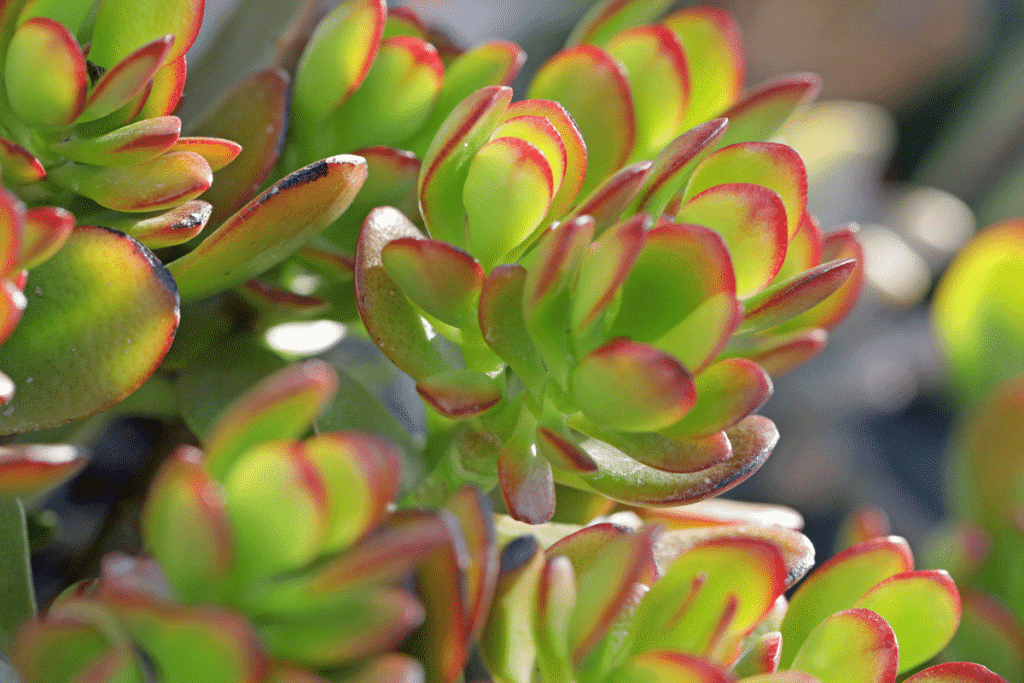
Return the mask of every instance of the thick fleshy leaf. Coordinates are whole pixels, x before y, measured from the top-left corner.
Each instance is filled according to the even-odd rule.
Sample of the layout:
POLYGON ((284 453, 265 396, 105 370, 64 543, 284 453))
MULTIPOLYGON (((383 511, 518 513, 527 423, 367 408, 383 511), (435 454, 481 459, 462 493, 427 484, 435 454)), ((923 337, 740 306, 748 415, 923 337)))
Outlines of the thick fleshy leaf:
POLYGON ((172 151, 189 151, 200 155, 206 160, 212 171, 216 172, 233 161, 241 151, 242 147, 236 142, 222 138, 189 136, 180 138, 172 146, 172 151))
POLYGON ((623 610, 634 598, 636 583, 652 577, 654 570, 653 546, 661 531, 660 527, 648 525, 635 533, 621 535, 612 539, 602 548, 590 565, 580 569, 577 573, 577 599, 568 623, 569 649, 574 662, 581 662, 618 618, 623 610))
POLYGON ((533 524, 541 524, 550 520, 555 510, 555 493, 552 469, 548 460, 538 453, 533 443, 536 423, 529 410, 524 407, 520 412, 519 420, 512 436, 502 445, 498 458, 498 476, 503 498, 510 515, 515 519, 533 524))
POLYGON ((364 223, 357 248, 355 271, 355 291, 361 319, 369 335, 389 359, 400 369, 417 379, 434 375, 446 369, 446 364, 424 327, 423 319, 387 274, 382 264, 381 252, 388 243, 396 239, 405 238, 423 239, 424 235, 399 211, 390 207, 380 207, 372 211, 364 223))
POLYGON ((331 303, 323 297, 299 294, 261 279, 253 279, 240 286, 237 290, 240 297, 253 306, 258 313, 261 324, 273 324, 277 321, 294 322, 300 320, 305 320, 324 315, 331 307, 331 303))
POLYGON ((167 459, 156 475, 147 497, 142 519, 142 528, 147 548, 159 562, 167 580, 178 598, 187 603, 213 601, 221 597, 221 590, 231 570, 235 554, 233 535, 222 486, 210 474, 205 464, 202 452, 192 446, 182 445, 167 459))
POLYGON ((325 614, 300 620, 275 619, 264 622, 257 621, 256 626, 267 646, 277 657, 316 667, 327 667, 355 661, 397 647, 411 631, 422 623, 424 616, 423 607, 415 597, 402 590, 393 587, 347 593, 343 602, 325 614))
POLYGON ((204 441, 209 467, 218 479, 230 469, 235 460, 250 448, 265 441, 296 438, 302 436, 310 427, 317 416, 334 395, 338 381, 335 372, 327 363, 319 360, 309 360, 286 368, 265 378, 226 408, 209 431, 204 441))
POLYGON ((786 223, 786 209, 777 193, 762 186, 748 183, 728 183, 714 186, 694 196, 682 206, 675 218, 676 222, 700 224, 710 228, 722 236, 728 248, 736 277, 736 295, 741 298, 754 294, 772 282, 784 262, 788 239, 786 223))
POLYGON ((506 111, 506 116, 534 116, 541 117, 554 127, 560 139, 560 145, 564 153, 565 162, 560 185, 551 204, 545 223, 559 218, 574 202, 581 189, 587 173, 587 150, 581 133, 573 120, 560 103, 549 100, 528 99, 512 103, 506 111))
POLYGON ((614 174, 592 192, 567 215, 566 219, 587 215, 591 216, 595 222, 595 235, 600 235, 617 222, 633 201, 650 174, 654 162, 641 161, 624 168, 614 174))
MULTIPOLYGON (((124 231, 150 248, 155 249, 184 243, 197 235, 206 227, 214 208, 207 202, 200 200, 192 200, 154 216, 137 220, 138 214, 134 214, 130 223, 123 227, 124 231)), ((114 227, 122 227, 115 222, 114 227)))
POLYGON ((689 505, 667 508, 638 509, 637 513, 643 518, 662 523, 670 529, 689 528, 700 528, 743 523, 779 526, 797 531, 803 528, 804 522, 802 515, 794 509, 778 505, 715 498, 689 505))
POLYGON ((1005 673, 1008 680, 1020 680, 1024 673, 1024 623, 998 599, 965 586, 962 590, 962 621, 953 640, 947 648, 945 653, 952 659, 974 659, 983 661, 985 665, 1001 673, 1005 673))
POLYGON ((397 145, 423 126, 434 106, 444 78, 444 68, 436 49, 429 43, 419 38, 408 36, 396 36, 384 40, 364 81, 354 93, 329 114, 324 123, 322 139, 318 141, 319 149, 314 151, 352 150, 373 145, 392 146, 397 145))
POLYGON ((902 538, 892 536, 870 540, 852 547, 836 555, 811 574, 798 588, 791 598, 789 608, 781 630, 783 634, 783 652, 781 662, 782 668, 788 668, 798 650, 811 631, 828 616, 854 606, 860 597, 878 583, 894 575, 913 570, 913 560, 909 546, 902 538))
POLYGON ((1019 266, 1024 249, 1024 220, 1014 219, 991 225, 980 232, 960 251, 939 283, 932 311, 932 317, 940 347, 953 374, 959 396, 973 403, 987 395, 995 385, 1024 369, 1019 351, 1024 334, 1019 324, 1024 317, 1024 298, 1018 296, 1024 281, 1019 266))
POLYGON ((720 143, 724 146, 740 142, 768 140, 774 137, 783 124, 797 111, 815 98, 821 86, 821 79, 815 74, 803 73, 786 76, 767 83, 747 94, 743 99, 732 106, 721 115, 730 121, 730 128, 720 143))
POLYGON ((643 653, 633 659, 616 673, 616 680, 622 683, 729 683, 733 679, 716 666, 703 658, 671 650, 652 650, 643 653))
POLYGON ((468 632, 471 640, 475 640, 483 628, 494 595, 498 570, 498 556, 493 521, 493 510, 488 498, 476 488, 465 486, 451 496, 443 507, 457 517, 471 561, 465 571, 466 614, 469 627, 468 632))
POLYGON ((0 447, 0 495, 11 497, 29 498, 52 488, 74 475, 87 463, 86 452, 79 447, 61 444, 46 444, 32 445, 16 444, 0 447))
POLYGON ((548 119, 541 114, 525 114, 513 111, 513 104, 506 111, 506 118, 497 126, 492 134, 492 141, 505 137, 522 139, 539 149, 551 170, 553 185, 553 194, 558 192, 565 176, 568 160, 567 150, 562 141, 560 133, 548 119))
POLYGON ((566 48, 587 43, 603 45, 614 35, 625 29, 651 22, 657 18, 673 4, 670 0, 605 0, 593 5, 583 16, 575 26, 567 39, 566 48))
MULTIPOLYGON (((84 108, 76 119, 78 123, 94 121, 114 112, 127 104, 148 86, 156 72, 172 52, 175 41, 173 35, 166 35, 144 45, 121 59, 101 77, 92 89, 84 108)), ((90 51, 91 62, 96 43, 94 38, 93 47, 90 51)))
POLYGON ((18 268, 31 269, 49 259, 60 249, 70 236, 75 224, 75 216, 61 207, 43 206, 28 210, 25 215, 24 233, 22 237, 20 252, 18 259, 18 268))
POLYGON ((813 677, 802 672, 783 672, 782 676, 767 676, 763 674, 773 674, 777 672, 781 647, 781 634, 774 630, 756 639, 748 651, 743 653, 732 668, 732 672, 737 676, 744 679, 746 683, 771 683, 777 679, 777 683, 783 683, 788 680, 794 683, 815 683, 813 677), (800 681, 800 676, 812 679, 800 681))
POLYGON ((384 0, 344 0, 320 21, 309 40, 296 70, 294 92, 295 110, 304 127, 322 120, 354 92, 366 77, 378 52, 386 17, 386 6, 384 0))
POLYGON ((956 631, 960 621, 960 598, 956 586, 947 572, 939 570, 925 570, 897 574, 878 584, 858 599, 854 606, 872 610, 884 618, 892 628, 899 643, 899 673, 905 672, 929 660, 945 647, 956 631))
POLYGON ((774 545, 764 540, 745 538, 718 538, 695 546, 678 557, 655 583, 640 602, 629 632, 629 652, 635 655, 645 650, 665 648, 707 656, 713 660, 732 654, 732 648, 764 618, 785 589, 786 570, 781 553, 774 545))
POLYGON ((394 7, 388 9, 387 17, 383 37, 387 38, 398 35, 412 36, 427 39, 427 29, 421 17, 412 9, 408 7, 394 7))
POLYGON ((695 125, 721 113, 735 102, 741 93, 745 76, 743 43, 739 25, 734 16, 726 10, 710 7, 691 7, 674 13, 665 18, 662 23, 674 32, 682 43, 688 59, 692 87, 686 125, 695 125))
POLYGON ((349 254, 354 254, 359 233, 365 219, 374 208, 381 206, 394 207, 416 224, 422 226, 417 199, 417 182, 420 171, 420 160, 409 152, 389 147, 371 147, 355 151, 367 161, 367 179, 348 210, 324 231, 323 236, 349 254))
POLYGON ((821 263, 822 259, 823 234, 817 219, 809 212, 805 212, 804 217, 795 235, 791 236, 786 251, 786 257, 775 279, 780 280, 788 279, 821 263))
POLYGON ((537 613, 534 624, 537 646, 537 664, 541 674, 545 680, 557 680, 572 668, 569 650, 569 620, 576 602, 577 595, 576 576, 572 563, 565 556, 554 556, 545 564, 538 583, 538 594, 537 613))
MULTIPOLYGON (((621 290, 619 310, 608 332, 609 336, 626 336, 638 341, 652 343, 686 362, 703 359, 694 355, 692 349, 706 347, 705 339, 693 337, 694 329, 686 336, 675 329, 690 316, 701 311, 701 306, 721 293, 734 300, 735 278, 725 243, 717 234, 702 226, 680 225, 663 221, 647 233, 646 245, 621 290)), ((714 347, 725 341, 732 328, 723 329, 719 327, 707 329, 702 334, 714 347)))
POLYGON ((84 58, 76 40, 64 26, 48 18, 36 18, 22 24, 15 32, 6 51, 5 80, 7 99, 15 114, 25 123, 32 127, 54 128, 64 126, 74 121, 85 105, 88 80, 84 58))
POLYGON ((118 166, 136 164, 153 158, 169 150, 179 138, 181 126, 181 120, 173 115, 143 120, 123 127, 96 138, 82 138, 72 137, 51 145, 52 149, 70 160, 91 164, 105 166, 118 166))
POLYGON ((502 680, 517 683, 528 683, 532 680, 537 650, 534 628, 540 578, 547 560, 533 536, 520 536, 506 545, 501 552, 499 577, 493 605, 482 635, 480 645, 481 654, 489 672, 502 680))
POLYGON ((347 209, 366 177, 366 164, 361 158, 348 155, 337 155, 312 164, 292 173, 255 198, 231 217, 192 251, 168 265, 186 301, 203 298, 255 277, 281 261, 318 233, 347 209))
POLYGON ((462 190, 462 202, 466 212, 465 239, 455 244, 465 244, 468 251, 479 260, 486 272, 506 260, 506 256, 534 233, 547 213, 556 189, 552 168, 544 154, 537 146, 519 137, 499 137, 485 144, 470 161, 462 190))
POLYGON ((602 522, 589 525, 559 539, 545 550, 548 558, 564 556, 571 562, 576 575, 592 566, 599 555, 615 539, 630 533, 626 528, 607 522, 602 522))
POLYGON ((459 246, 466 246, 466 211, 463 205, 463 189, 471 164, 477 152, 488 140, 493 130, 500 123, 511 100, 512 89, 504 86, 491 86, 479 90, 462 101, 447 117, 435 136, 423 158, 418 183, 420 211, 431 237, 459 246))
POLYGON ((569 354, 566 330, 570 323, 571 289, 593 237, 593 221, 586 215, 553 227, 542 236, 532 258, 523 286, 522 310, 527 331, 551 374, 566 387, 569 354))
POLYGON ((825 347, 828 335, 826 331, 819 328, 778 338, 774 335, 762 337, 755 336, 750 346, 737 346, 735 350, 730 350, 722 355, 746 357, 761 366, 769 375, 776 376, 796 368, 815 356, 825 347))
POLYGON ((695 170, 689 181, 684 194, 684 203, 713 186, 728 183, 751 183, 763 186, 778 193, 786 209, 787 237, 792 237, 797 232, 806 209, 807 179, 804 162, 795 150, 785 145, 768 142, 745 142, 724 147, 705 159, 695 170))
POLYGON ((775 284, 744 301, 744 318, 738 332, 759 331, 789 322, 797 316, 812 309, 838 291, 854 274, 858 267, 858 261, 851 259, 836 259, 825 263, 792 278, 775 284))
POLYGON ((495 268, 484 283, 479 302, 479 322, 483 337, 489 347, 505 360, 527 386, 536 387, 543 384, 547 375, 533 342, 527 332, 523 311, 523 293, 527 273, 521 266, 509 264, 495 268))
POLYGON ((779 435, 774 423, 761 416, 753 414, 726 432, 733 449, 733 456, 724 462, 692 474, 672 474, 642 465, 609 445, 593 439, 580 445, 598 464, 599 470, 593 475, 582 475, 571 478, 574 484, 603 494, 621 502, 643 505, 676 505, 705 499, 721 493, 741 483, 762 465, 778 441, 779 435))
POLYGON ((144 212, 168 209, 193 199, 210 187, 213 177, 208 164, 200 155, 190 152, 169 152, 143 162, 129 166, 97 167, 72 163, 55 168, 49 175, 56 181, 110 209, 128 212, 144 212))
POLYGON ((167 62, 156 71, 142 107, 138 114, 138 119, 156 118, 170 115, 176 111, 184 89, 187 72, 186 56, 182 54, 177 59, 167 62))
POLYGON ((18 387, 18 393, 0 415, 0 434, 23 431, 61 424, 96 412, 116 403, 138 388, 152 373, 169 348, 178 324, 178 296, 172 279, 157 259, 141 245, 123 234, 92 226, 78 226, 58 253, 30 273, 25 291, 32 300, 14 333, 0 349, 0 365, 18 387), (75 392, 65 391, 68 386, 79 387, 75 392))
POLYGON ((382 251, 381 256, 385 271, 410 299, 431 315, 454 327, 467 327, 475 323, 477 318, 477 304, 484 278, 484 273, 478 262, 467 254, 444 242, 411 238, 399 238, 388 243, 382 251))
POLYGON ((644 246, 651 221, 646 215, 638 215, 607 231, 591 245, 583 259, 573 293, 571 323, 573 333, 577 338, 577 352, 582 354, 590 352, 595 345, 594 338, 603 337, 603 326, 596 324, 604 319, 604 315, 612 303, 617 292, 626 278, 644 246))
POLYGON ((656 156, 648 178, 632 205, 633 211, 642 211, 658 217, 668 208, 671 201, 682 189, 699 163, 705 159, 714 149, 729 125, 727 120, 719 118, 702 123, 682 134, 667 144, 656 156))
MULTIPOLYGON (((669 567, 676 558, 702 543, 718 539, 731 539, 740 538, 760 540, 772 544, 780 551, 786 570, 785 582, 787 589, 806 574, 813 566, 815 550, 809 539, 798 531, 774 524, 752 523, 731 523, 700 527, 676 528, 677 521, 655 510, 651 513, 646 512, 641 516, 646 520, 667 524, 670 528, 663 536, 655 554, 660 567, 669 567)), ((713 498, 698 504, 715 502, 713 498)))
POLYGON ((816 676, 823 683, 895 683, 899 657, 899 648, 893 631, 882 617, 870 610, 857 608, 847 610, 831 615, 813 630, 802 643, 791 668, 816 676))
POLYGON ((213 225, 218 225, 240 208, 258 191, 277 161, 285 126, 287 93, 289 80, 287 73, 279 69, 265 69, 249 77, 231 89, 189 128, 190 135, 232 139, 241 145, 242 150, 236 159, 224 169, 215 173, 213 186, 204 194, 204 199, 213 205, 214 212, 210 220, 213 225))
POLYGON ((636 121, 633 100, 625 70, 621 63, 602 49, 592 45, 581 45, 558 53, 542 66, 532 81, 528 95, 532 99, 544 99, 559 101, 572 117, 586 142, 587 156, 587 173, 581 192, 588 193, 626 163, 634 147, 636 139, 636 121))
POLYGON ((932 666, 914 675, 907 679, 908 683, 1006 683, 1004 679, 985 667, 979 664, 964 662, 947 662, 932 666))
POLYGON ((761 407, 772 396, 773 388, 770 376, 754 362, 739 357, 720 361, 709 366, 695 378, 696 402, 691 411, 680 421, 665 430, 665 434, 709 435, 732 426, 761 407))
POLYGON ((636 140, 632 154, 633 160, 646 159, 656 154, 682 131, 682 126, 687 114, 690 85, 689 71, 681 43, 673 32, 661 25, 645 25, 623 31, 612 37, 605 46, 608 53, 621 62, 625 68, 633 100, 636 119, 636 140))
POLYGON ((12 185, 32 184, 45 178, 46 172, 41 162, 25 148, 14 142, 0 137, 0 169, 5 184, 12 185))
POLYGON ((497 85, 509 86, 519 71, 526 58, 525 52, 515 44, 507 41, 499 40, 482 43, 457 57, 445 67, 444 80, 432 112, 418 133, 400 145, 419 156, 425 155, 432 140, 446 119, 459 103, 481 88, 497 85))
POLYGON ((720 463, 731 457, 733 451, 724 431, 701 438, 675 437, 650 432, 632 433, 614 430, 601 423, 582 424, 578 418, 573 418, 572 424, 585 433, 609 444, 633 459, 650 467, 667 472, 678 473, 696 472, 720 463))
MULTIPOLYGON (((21 290, 11 280, 0 280, 0 343, 6 341, 16 328, 27 305, 27 299, 21 290)), ((4 388, 3 393, 5 397, 4 405, 8 402, 13 394, 14 386, 10 377, 5 374, 3 384, 4 388)))
POLYGON ((864 259, 862 249, 856 238, 856 225, 829 234, 825 237, 822 247, 822 261, 833 261, 849 259, 855 260, 855 267, 840 288, 819 304, 792 320, 776 328, 773 333, 793 332, 813 328, 831 329, 840 323, 850 312, 858 300, 863 286, 864 272, 864 259))
POLYGON ((186 53, 196 38, 203 18, 205 0, 177 0, 167 1, 147 0, 141 3, 134 0, 102 0, 96 19, 89 56, 91 61, 109 70, 142 45, 166 35, 174 35, 174 48, 162 59, 165 63, 175 60, 186 53))
POLYGON ((496 380, 488 375, 478 371, 462 369, 453 369, 421 379, 416 384, 417 393, 432 407, 444 416, 453 419, 468 419, 488 410, 499 402, 504 396, 496 380))
POLYGON ((89 0, 24 0, 20 2, 7 3, 11 5, 22 5, 17 15, 17 23, 21 24, 36 17, 45 17, 53 20, 67 27, 72 34, 77 33, 94 3, 89 0))

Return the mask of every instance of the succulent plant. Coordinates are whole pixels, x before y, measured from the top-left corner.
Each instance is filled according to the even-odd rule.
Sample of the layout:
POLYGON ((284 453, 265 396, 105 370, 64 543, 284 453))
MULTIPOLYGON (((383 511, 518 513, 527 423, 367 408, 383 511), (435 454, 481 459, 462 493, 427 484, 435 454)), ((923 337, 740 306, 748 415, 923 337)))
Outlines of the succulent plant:
MULTIPOLYGON (((591 28, 622 21, 612 39, 628 63, 624 65, 592 43, 560 52, 541 68, 529 94, 569 100, 529 99, 513 103, 510 88, 484 87, 458 104, 438 132, 419 167, 417 219, 385 206, 372 211, 361 229, 355 260, 355 289, 363 325, 382 351, 417 382, 417 392, 445 420, 433 420, 428 451, 437 468, 421 491, 426 504, 468 480, 489 488, 499 479, 507 508, 518 518, 544 522, 554 513, 554 481, 633 503, 668 504, 701 499, 736 484, 756 469, 775 443, 774 426, 750 415, 772 394, 769 373, 788 370, 821 350, 828 330, 848 312, 860 288, 859 248, 850 230, 823 235, 806 208, 806 175, 798 154, 780 143, 749 141, 754 134, 768 136, 817 85, 803 75, 756 91, 737 104, 731 93, 717 113, 735 114, 739 131, 730 137, 733 122, 723 117, 656 136, 663 148, 652 160, 621 166, 654 143, 636 143, 635 119, 662 120, 664 115, 630 88, 628 71, 668 69, 678 81, 688 81, 687 65, 725 57, 732 29, 718 13, 684 12, 661 25, 627 29, 642 3, 625 3, 591 28), (669 61, 658 45, 679 57, 689 28, 672 33, 677 22, 700 25, 705 51, 669 61)), ((710 73, 734 73, 740 66, 709 65, 710 73)), ((685 97, 677 118, 686 123, 685 97)))

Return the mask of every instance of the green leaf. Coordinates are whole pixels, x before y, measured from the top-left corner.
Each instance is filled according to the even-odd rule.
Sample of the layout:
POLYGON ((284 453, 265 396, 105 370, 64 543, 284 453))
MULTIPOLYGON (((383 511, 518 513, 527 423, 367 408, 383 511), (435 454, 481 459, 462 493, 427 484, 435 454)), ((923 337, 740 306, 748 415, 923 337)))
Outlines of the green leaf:
POLYGON ((457 420, 466 419, 487 411, 498 403, 503 397, 502 391, 495 379, 482 372, 464 369, 452 369, 419 380, 416 385, 416 391, 431 407, 446 417, 457 420))
POLYGON ((615 673, 615 680, 624 683, 727 683, 732 679, 719 668, 705 659, 670 650, 651 650, 636 657, 615 673))
POLYGON ((540 387, 546 380, 547 375, 536 348, 527 331, 523 310, 523 295, 527 272, 519 265, 504 265, 496 268, 490 273, 482 288, 479 305, 479 321, 483 337, 488 346, 504 360, 527 386, 533 388, 540 387))
MULTIPOLYGON (((5 551, 0 555, 0 650, 10 656, 13 639, 22 625, 36 616, 36 604, 33 584, 24 508, 20 500, 14 495, 0 496, 0 536, 5 551)), ((80 466, 85 463, 77 450, 70 447, 30 447, 41 453, 52 453, 54 448, 64 448, 78 456, 71 461, 80 466)), ((0 466, 0 471, 5 477, 13 472, 9 462, 3 462, 0 466)))
POLYGON ((5 185, 26 185, 38 182, 46 177, 46 172, 41 162, 35 156, 22 146, 4 138, 0 137, 0 169, 5 185))
POLYGON ((28 210, 25 214, 24 234, 22 236, 20 252, 18 256, 18 268, 31 269, 51 258, 63 245, 70 236, 75 224, 75 216, 61 207, 42 206, 28 210))
MULTIPOLYGON (((565 221, 587 215, 595 220, 595 236, 599 235, 618 222, 627 210, 651 173, 653 164, 649 161, 642 161, 630 165, 616 172, 595 189, 564 217, 565 221)), ((629 215, 636 212, 629 211, 629 215)))
POLYGON ((173 116, 166 116, 138 121, 96 138, 87 138, 71 137, 51 145, 51 149, 63 156, 74 161, 103 166, 114 166, 129 165, 146 161, 169 150, 179 138, 181 125, 180 119, 173 116))
POLYGON ((603 49, 592 45, 585 45, 559 52, 541 67, 534 78, 528 92, 529 99, 544 99, 559 101, 575 121, 586 143, 587 155, 587 175, 580 192, 585 194, 590 192, 627 162, 635 146, 637 125, 632 95, 624 67, 603 49))
POLYGON ((774 80, 752 91, 721 115, 730 121, 729 130, 720 142, 724 146, 740 142, 770 140, 793 114, 807 105, 814 99, 821 87, 821 80, 817 75, 808 73, 785 76, 774 80))
POLYGON ((858 599, 855 606, 872 610, 884 618, 892 628, 899 644, 899 672, 903 673, 929 660, 945 647, 953 636, 960 622, 960 598, 956 586, 947 572, 939 570, 926 570, 897 574, 878 584, 858 599))
POLYGON ((757 410, 771 397, 773 390, 771 379, 765 371, 754 362, 744 359, 735 358, 721 360, 711 365, 695 377, 696 402, 690 412, 681 420, 662 432, 666 434, 681 434, 699 436, 708 435, 730 427, 757 410))
POLYGON ((172 62, 187 52, 197 36, 203 16, 205 0, 101 0, 93 31, 89 60, 109 70, 140 47, 163 36, 170 35, 174 37, 174 46, 163 58, 162 63, 172 62))
POLYGON ((913 559, 908 544, 901 538, 892 536, 862 542, 836 555, 809 576, 791 597, 789 608, 782 626, 783 648, 781 667, 788 668, 795 654, 812 630, 828 616, 854 606, 859 598, 877 584, 893 575, 913 570, 913 559))
POLYGON ((269 175, 277 160, 285 129, 286 99, 289 80, 287 73, 279 69, 265 69, 245 79, 223 95, 201 118, 189 127, 189 135, 229 138, 241 144, 242 151, 234 161, 222 170, 215 171, 213 185, 202 197, 215 207, 210 221, 214 225, 219 225, 252 198, 269 175))
POLYGON ((856 608, 846 610, 829 616, 811 632, 803 643, 792 664, 793 669, 806 672, 815 676, 823 683, 895 683, 899 656, 899 648, 893 631, 882 617, 870 610, 856 608))
POLYGON ((602 45, 622 30, 650 22, 656 19, 673 4, 670 0, 605 0, 596 3, 584 14, 567 38, 566 48, 587 43, 602 45))
POLYGON ((555 510, 555 492, 551 465, 534 447, 536 420, 524 405, 520 411, 517 425, 512 436, 502 444, 498 457, 498 474, 502 495, 509 513, 514 519, 532 524, 541 524, 550 520, 555 510))
POLYGON ((908 683, 1000 683, 1005 680, 985 667, 979 664, 963 662, 947 662, 927 668, 907 679, 908 683))
POLYGON ((83 123, 97 120, 120 109, 141 94, 173 49, 173 36, 167 35, 143 45, 133 52, 127 55, 106 71, 92 89, 85 107, 76 119, 76 123, 83 123))
POLYGON ((858 266, 858 261, 851 259, 837 259, 822 264, 789 279, 775 284, 745 300, 743 322, 737 332, 750 332, 763 330, 787 323, 823 302, 835 293, 853 276, 858 266))
POLYGON ((1024 255, 1024 220, 1010 220, 987 227, 961 250, 939 282, 932 310, 932 317, 940 347, 953 374, 957 395, 967 403, 977 402, 1000 382, 1024 370, 1024 298, 1018 295, 1024 285, 1024 273, 1019 266, 1024 255))
POLYGON ((65 126, 74 121, 85 105, 88 80, 84 58, 76 40, 65 27, 48 18, 35 18, 21 25, 15 32, 6 51, 5 80, 7 99, 15 114, 26 124, 33 127, 54 128, 65 126))
POLYGON ((92 226, 78 226, 60 251, 29 274, 26 286, 30 303, 14 333, 0 349, 0 365, 19 387, 15 397, 0 414, 0 433, 20 432, 54 426, 101 411, 126 397, 151 375, 169 348, 178 324, 178 295, 173 281, 158 260, 141 245, 123 234, 92 226), (68 386, 78 387, 74 392, 65 391, 68 386))
POLYGON ((533 672, 537 655, 537 646, 534 628, 537 610, 539 581, 546 562, 537 542, 532 536, 522 536, 507 544, 501 552, 499 577, 492 609, 481 637, 480 648, 483 660, 492 676, 514 683, 530 683, 533 679, 533 672))
POLYGON ((363 159, 346 154, 325 159, 295 171, 252 200, 224 223, 192 251, 167 266, 181 289, 183 300, 189 301, 209 296, 259 275, 283 260, 321 231, 347 209, 366 177, 366 165, 363 159))

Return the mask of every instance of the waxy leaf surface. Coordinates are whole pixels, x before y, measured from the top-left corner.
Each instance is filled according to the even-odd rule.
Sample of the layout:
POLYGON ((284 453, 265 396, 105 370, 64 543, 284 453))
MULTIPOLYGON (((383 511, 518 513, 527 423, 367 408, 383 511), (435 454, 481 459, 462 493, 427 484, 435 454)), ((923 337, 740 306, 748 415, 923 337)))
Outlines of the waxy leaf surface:
POLYGON ((681 420, 664 431, 669 434, 708 435, 730 427, 758 409, 771 397, 773 390, 771 379, 763 369, 752 361, 737 358, 723 360, 711 365, 695 377, 696 402, 691 411, 681 420))
POLYGON ((84 108, 88 83, 85 62, 77 42, 64 26, 50 19, 35 18, 18 27, 11 39, 5 62, 5 82, 8 102, 16 115, 26 124, 45 128, 61 127, 71 123, 84 108))
POLYGON ((661 22, 674 32, 682 43, 688 59, 692 87, 686 125, 693 125, 719 115, 737 99, 742 91, 745 74, 745 65, 742 38, 739 25, 731 13, 723 9, 710 7, 693 7, 674 12, 661 22))
POLYGON ((830 616, 814 629, 803 642, 792 664, 793 669, 806 672, 816 677, 823 683, 893 683, 896 679, 899 656, 899 648, 893 631, 882 617, 870 610, 857 608, 843 611, 830 616))
POLYGON ((149 85, 154 75, 171 52, 175 41, 173 36, 167 35, 141 47, 121 60, 104 74, 92 89, 85 107, 76 120, 80 123, 96 120, 114 112, 128 103, 149 85))
POLYGON ((109 70, 140 47, 163 36, 170 35, 174 37, 174 47, 163 57, 163 62, 170 62, 177 59, 188 51, 197 36, 203 18, 205 0, 102 0, 96 19, 89 56, 91 61, 109 70))
POLYGON ((0 348, 0 365, 18 387, 17 395, 0 414, 0 433, 27 431, 61 424, 99 411, 125 398, 151 375, 170 347, 178 322, 178 297, 174 282, 159 261, 144 247, 123 234, 92 226, 79 226, 55 255, 30 273, 25 289, 31 302, 12 336, 0 348), (67 386, 78 387, 73 393, 66 390, 67 386))
POLYGON ((722 114, 730 123, 730 129, 720 142, 724 146, 740 142, 768 140, 774 137, 783 124, 799 109, 814 99, 821 86, 821 79, 814 74, 794 74, 770 82, 752 91, 722 114))
POLYGON ((347 209, 366 177, 366 163, 361 158, 348 155, 340 155, 325 159, 295 171, 252 200, 223 224, 191 252, 171 263, 168 267, 177 281, 184 300, 195 300, 224 290, 260 274, 283 260, 318 233, 347 209))
POLYGON ((657 18, 673 4, 670 0, 605 0, 595 4, 584 14, 568 37, 566 47, 588 43, 603 45, 614 35, 625 29, 651 22, 657 18))
POLYGON ((12 141, 0 137, 0 168, 5 184, 12 185, 32 184, 45 178, 46 172, 41 162, 32 155, 27 149, 12 141))

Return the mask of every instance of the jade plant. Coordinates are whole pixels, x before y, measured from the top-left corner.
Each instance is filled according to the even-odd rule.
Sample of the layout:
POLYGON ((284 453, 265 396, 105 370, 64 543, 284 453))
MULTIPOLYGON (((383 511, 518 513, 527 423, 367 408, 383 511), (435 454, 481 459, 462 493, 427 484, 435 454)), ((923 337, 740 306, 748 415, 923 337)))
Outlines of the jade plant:
POLYGON ((857 302, 863 259, 853 226, 826 232, 808 211, 805 164, 775 133, 818 91, 817 77, 798 73, 746 90, 741 32, 727 11, 634 0, 598 1, 518 97, 509 87, 526 59, 520 47, 499 39, 463 50, 407 8, 388 8, 383 0, 343 0, 327 11, 315 0, 298 6, 273 55, 184 122, 175 115, 188 90, 186 56, 204 16, 203 0, 9 0, 0 2, 0 283, 0 539, 0 680, 127 682, 625 681, 992 682, 1002 680, 983 666, 954 661, 926 666, 953 639, 962 611, 959 588, 942 570, 916 570, 907 544, 900 538, 865 539, 812 571, 814 551, 794 510, 710 499, 754 474, 780 439, 774 423, 756 412, 772 394, 772 378, 812 358, 857 302), (174 427, 175 443, 146 455, 152 473, 134 517, 143 550, 110 552, 39 611, 32 586, 24 504, 85 466, 91 438, 113 420, 138 413, 174 427), (297 362, 265 341, 276 325, 312 319, 337 321, 381 351, 376 378, 410 377, 424 418, 394 418, 341 353, 297 362))

